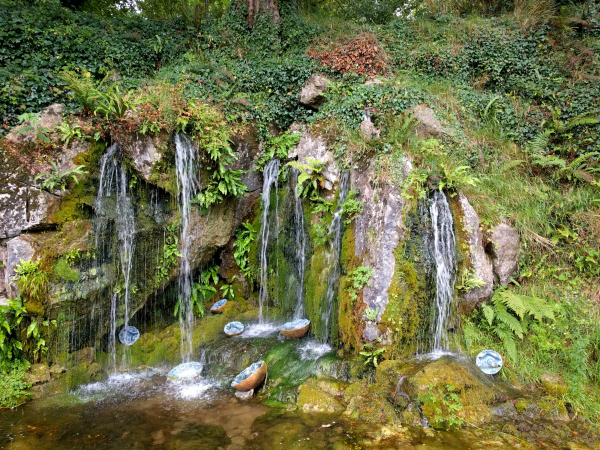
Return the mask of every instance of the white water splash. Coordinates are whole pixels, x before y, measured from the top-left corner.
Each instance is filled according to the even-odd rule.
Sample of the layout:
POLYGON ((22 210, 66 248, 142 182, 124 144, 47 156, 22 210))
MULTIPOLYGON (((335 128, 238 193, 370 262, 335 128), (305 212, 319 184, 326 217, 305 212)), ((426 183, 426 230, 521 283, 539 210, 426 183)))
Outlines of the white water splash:
POLYGON ((300 355, 301 360, 305 361, 308 360, 315 360, 328 353, 332 351, 332 347, 325 343, 320 343, 314 340, 310 340, 305 342, 302 346, 298 347, 298 351, 300 355))
POLYGON ((265 337, 270 335, 279 330, 280 323, 278 324, 263 322, 264 323, 259 323, 248 325, 240 336, 244 338, 265 337))

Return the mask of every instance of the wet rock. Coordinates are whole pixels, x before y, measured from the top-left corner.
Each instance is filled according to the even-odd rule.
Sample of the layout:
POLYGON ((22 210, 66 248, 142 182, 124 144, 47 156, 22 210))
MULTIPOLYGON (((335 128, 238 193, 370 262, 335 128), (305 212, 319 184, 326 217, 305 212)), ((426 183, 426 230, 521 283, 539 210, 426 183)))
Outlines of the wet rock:
POLYGON ((517 415, 517 411, 514 405, 510 400, 506 402, 492 407, 491 410, 492 414, 499 417, 514 419, 517 415))
POLYGON ((49 382, 50 380, 50 371, 46 364, 33 364, 29 369, 25 376, 25 381, 33 386, 49 382))
POLYGON ((72 358, 75 362, 79 363, 84 362, 90 364, 95 358, 95 347, 87 347, 72 353, 72 358))
MULTIPOLYGON (((50 131, 54 131, 55 127, 62 124, 62 114, 65 110, 65 106, 57 103, 58 104, 52 104, 41 111, 39 120, 36 126, 48 128, 50 131)), ((5 138, 9 141, 21 144, 26 144, 35 143, 37 132, 35 129, 26 132, 18 133, 18 129, 23 127, 30 126, 36 127, 35 125, 28 121, 25 122, 8 133, 5 138)))
POLYGON ((254 394, 254 389, 252 389, 248 391, 237 391, 235 392, 235 396, 241 400, 246 401, 252 399, 254 394))
POLYGON ((491 242, 485 247, 490 255, 493 266, 494 279, 496 283, 505 286, 509 283, 511 277, 518 267, 518 261, 520 246, 520 237, 518 232, 511 226, 505 223, 502 223, 494 227, 490 238, 491 242))
POLYGON ((567 392, 568 388, 564 380, 561 376, 553 374, 543 373, 540 378, 543 389, 547 391, 551 395, 560 397, 567 392))
POLYGON ((375 378, 376 383, 386 386, 386 385, 395 388, 399 381, 399 374, 402 368, 405 364, 401 361, 395 360, 385 360, 379 363, 376 369, 375 378))
POLYGON ((414 109, 414 117, 421 122, 416 126, 415 131, 418 136, 426 139, 433 138, 442 139, 447 133, 439 121, 435 116, 434 111, 430 108, 421 104, 414 109))
POLYGON ((341 396, 345 386, 339 382, 327 379, 309 379, 299 387, 297 406, 305 412, 311 412, 332 413, 345 411, 345 407, 341 400, 341 396))
POLYGON ((327 91, 329 86, 329 82, 326 78, 319 75, 313 74, 310 78, 309 82, 301 89, 299 96, 299 103, 305 106, 307 106, 313 109, 319 109, 326 99, 324 95, 327 91))
POLYGON ((307 158, 328 162, 322 172, 325 179, 325 190, 333 191, 335 185, 339 182, 340 176, 340 171, 336 166, 332 152, 328 150, 324 139, 311 133, 310 130, 305 127, 302 132, 302 136, 295 148, 293 157, 297 154, 298 161, 304 164, 308 163, 307 158))
POLYGON ((492 263, 487 255, 483 246, 483 235, 481 230, 478 215, 462 193, 458 196, 463 215, 461 219, 462 223, 457 225, 461 226, 469 245, 469 256, 471 264, 475 277, 480 281, 484 283, 481 287, 477 287, 462 294, 463 300, 461 307, 464 314, 468 314, 480 303, 490 298, 493 293, 493 283, 494 279, 492 263))
POLYGON ((366 119, 361 122, 360 129, 362 134, 364 138, 369 140, 374 139, 378 139, 380 135, 380 131, 373 123, 370 119, 366 119))
POLYGON ((370 423, 378 423, 396 420, 397 416, 393 406, 388 402, 387 397, 389 392, 387 389, 377 385, 366 385, 362 383, 354 383, 347 387, 344 394, 344 399, 347 405, 344 415, 355 420, 359 420, 370 423))
POLYGON ((167 146, 169 135, 163 132, 157 136, 146 135, 135 132, 136 133, 120 134, 118 140, 122 147, 124 152, 131 160, 135 168, 147 182, 156 183, 156 179, 152 175, 152 171, 155 165, 162 159, 162 155, 167 146))
MULTIPOLYGON (((362 258, 362 265, 371 268, 373 273, 370 283, 363 290, 363 300, 367 307, 373 310, 380 308, 376 319, 379 323, 389 301, 388 292, 394 274, 396 263, 394 251, 404 236, 404 218, 402 213, 405 203, 399 188, 394 183, 375 185, 372 181, 375 177, 375 164, 371 164, 366 171, 351 171, 352 188, 359 191, 358 200, 363 202, 363 211, 359 214, 354 223, 355 237, 354 241, 356 257, 362 258)), ((366 325, 362 337, 368 341, 372 341, 380 336, 380 331, 374 322, 366 325)), ((402 178, 406 178, 412 167, 410 160, 405 160, 402 178)))
POLYGON ((28 235, 23 235, 7 241, 6 246, 5 281, 7 292, 10 298, 15 298, 18 294, 18 289, 15 282, 12 280, 15 275, 14 269, 19 264, 21 260, 28 261, 33 259, 35 252, 34 244, 28 235))
POLYGON ((61 365, 57 363, 54 363, 50 368, 50 374, 53 376, 59 375, 60 374, 66 372, 66 368, 61 365))

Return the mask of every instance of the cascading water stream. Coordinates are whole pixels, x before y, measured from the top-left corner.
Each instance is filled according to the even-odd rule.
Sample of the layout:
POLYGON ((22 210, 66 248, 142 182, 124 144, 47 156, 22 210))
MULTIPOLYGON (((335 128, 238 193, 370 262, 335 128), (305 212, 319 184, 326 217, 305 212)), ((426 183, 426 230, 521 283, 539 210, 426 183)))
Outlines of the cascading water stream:
POLYGON ((343 220, 342 215, 343 211, 341 206, 346 200, 349 188, 349 172, 344 172, 341 176, 338 202, 339 206, 335 213, 328 233, 331 241, 330 248, 328 255, 328 265, 330 269, 328 276, 328 287, 326 295, 326 309, 321 311, 321 316, 325 324, 325 342, 329 341, 330 328, 330 323, 333 310, 333 302, 337 289, 339 278, 341 274, 340 256, 343 236, 343 220))
POLYGON ((432 325, 433 353, 442 353, 449 351, 449 341, 447 333, 448 322, 451 314, 451 308, 453 300, 456 269, 456 252, 453 220, 449 204, 443 192, 436 191, 430 203, 430 212, 434 241, 434 252, 436 268, 436 294, 434 306, 434 319, 432 325))
POLYGON ((304 220, 304 214, 302 200, 298 193, 297 186, 299 172, 295 169, 291 169, 293 177, 293 185, 295 189, 295 208, 294 212, 295 216, 296 232, 296 257, 298 268, 299 284, 298 299, 294 314, 294 319, 301 319, 304 315, 304 283, 306 260, 306 253, 305 255, 307 237, 306 234, 304 220))
POLYGON ((259 303, 259 324, 264 323, 263 312, 263 306, 267 307, 268 295, 266 286, 268 273, 268 269, 267 250, 269 238, 269 219, 270 197, 271 190, 274 185, 277 190, 277 180, 279 171, 280 163, 279 159, 273 159, 265 166, 263 174, 262 207, 262 218, 260 235, 261 239, 261 245, 259 258, 260 260, 260 280, 259 303))
POLYGON ((194 236, 191 235, 190 222, 191 202, 200 185, 197 176, 197 149, 189 137, 182 133, 176 133, 175 138, 175 158, 178 192, 178 207, 181 231, 179 243, 181 256, 180 268, 178 278, 178 291, 181 322, 181 356, 183 362, 189 362, 193 351, 192 342, 192 336, 194 321, 193 307, 191 297, 193 283, 190 262, 190 252, 194 236))
MULTIPOLYGON (((119 155, 120 147, 118 143, 114 143, 101 158, 101 165, 99 189, 96 201, 96 212, 100 226, 105 226, 108 205, 105 199, 112 197, 114 201, 115 224, 120 245, 119 252, 121 267, 125 286, 124 299, 124 327, 128 327, 129 319, 130 280, 135 244, 135 234, 134 211, 131 199, 128 193, 128 183, 127 176, 119 155)), ((111 299, 109 350, 115 371, 116 369, 116 349, 117 293, 111 299)), ((101 235, 97 232, 96 239, 101 235)))

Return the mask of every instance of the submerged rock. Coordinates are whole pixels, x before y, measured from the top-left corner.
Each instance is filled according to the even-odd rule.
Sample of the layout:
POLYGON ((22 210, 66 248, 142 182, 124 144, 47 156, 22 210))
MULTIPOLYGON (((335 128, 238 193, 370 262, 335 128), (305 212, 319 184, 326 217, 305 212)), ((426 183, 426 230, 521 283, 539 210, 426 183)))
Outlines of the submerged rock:
POLYGON ((254 395, 254 389, 252 389, 248 391, 237 391, 235 392, 235 396, 241 400, 246 401, 252 399, 254 395))
POLYGON ((299 96, 299 103, 305 106, 307 106, 313 109, 318 109, 324 102, 326 98, 323 94, 328 91, 329 81, 324 77, 319 75, 313 74, 310 78, 308 83, 301 89, 299 96))
POLYGON ((299 387, 299 392, 296 406, 305 412, 311 412, 330 413, 341 412, 346 409, 342 400, 342 396, 347 383, 341 382, 337 380, 325 378, 317 379, 309 379, 299 387))

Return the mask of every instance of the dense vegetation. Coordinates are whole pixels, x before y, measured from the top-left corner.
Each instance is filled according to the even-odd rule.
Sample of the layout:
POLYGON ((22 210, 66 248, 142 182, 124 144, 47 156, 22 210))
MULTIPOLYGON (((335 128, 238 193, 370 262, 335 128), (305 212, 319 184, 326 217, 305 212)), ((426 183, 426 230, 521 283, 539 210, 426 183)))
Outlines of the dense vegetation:
MULTIPOLYGON (((588 1, 577 4, 535 0, 510 2, 408 1, 396 17, 397 2, 351 2, 353 7, 343 7, 342 2, 280 1, 280 23, 263 12, 249 25, 245 3, 211 3, 209 10, 187 9, 178 16, 162 14, 161 1, 149 2, 142 14, 115 8, 115 2, 67 2, 71 10, 52 0, 34 3, 0 0, 0 110, 5 131, 15 125, 23 113, 34 113, 53 102, 63 102, 86 121, 82 129, 90 136, 122 129, 157 135, 161 130, 185 129, 208 147, 219 141, 218 152, 209 155, 214 173, 214 189, 197 200, 205 207, 220 201, 218 195, 240 195, 239 174, 227 169, 232 154, 226 139, 240 126, 254 124, 266 143, 272 123, 282 131, 295 121, 312 122, 328 135, 342 166, 348 167, 376 157, 383 182, 395 182, 406 154, 416 165, 403 188, 408 201, 424 196, 427 178, 438 177, 451 192, 464 191, 480 215, 484 234, 505 217, 519 230, 523 243, 519 274, 507 291, 463 321, 463 346, 472 355, 487 347, 505 347, 509 356, 503 375, 521 383, 535 384, 543 372, 562 374, 570 387, 564 399, 592 423, 600 418, 600 288, 600 3, 588 1), (441 141, 415 139, 410 107, 425 103, 433 107, 451 132, 441 141), (298 104, 297 92, 317 69, 333 80, 325 104, 317 113, 298 104), (357 130, 367 107, 382 134, 379 139, 365 140, 357 130), (382 84, 364 85, 368 77, 381 78, 382 84), (217 127, 206 133, 207 123, 217 127)), ((47 166, 51 159, 50 153, 32 155, 47 166)))

